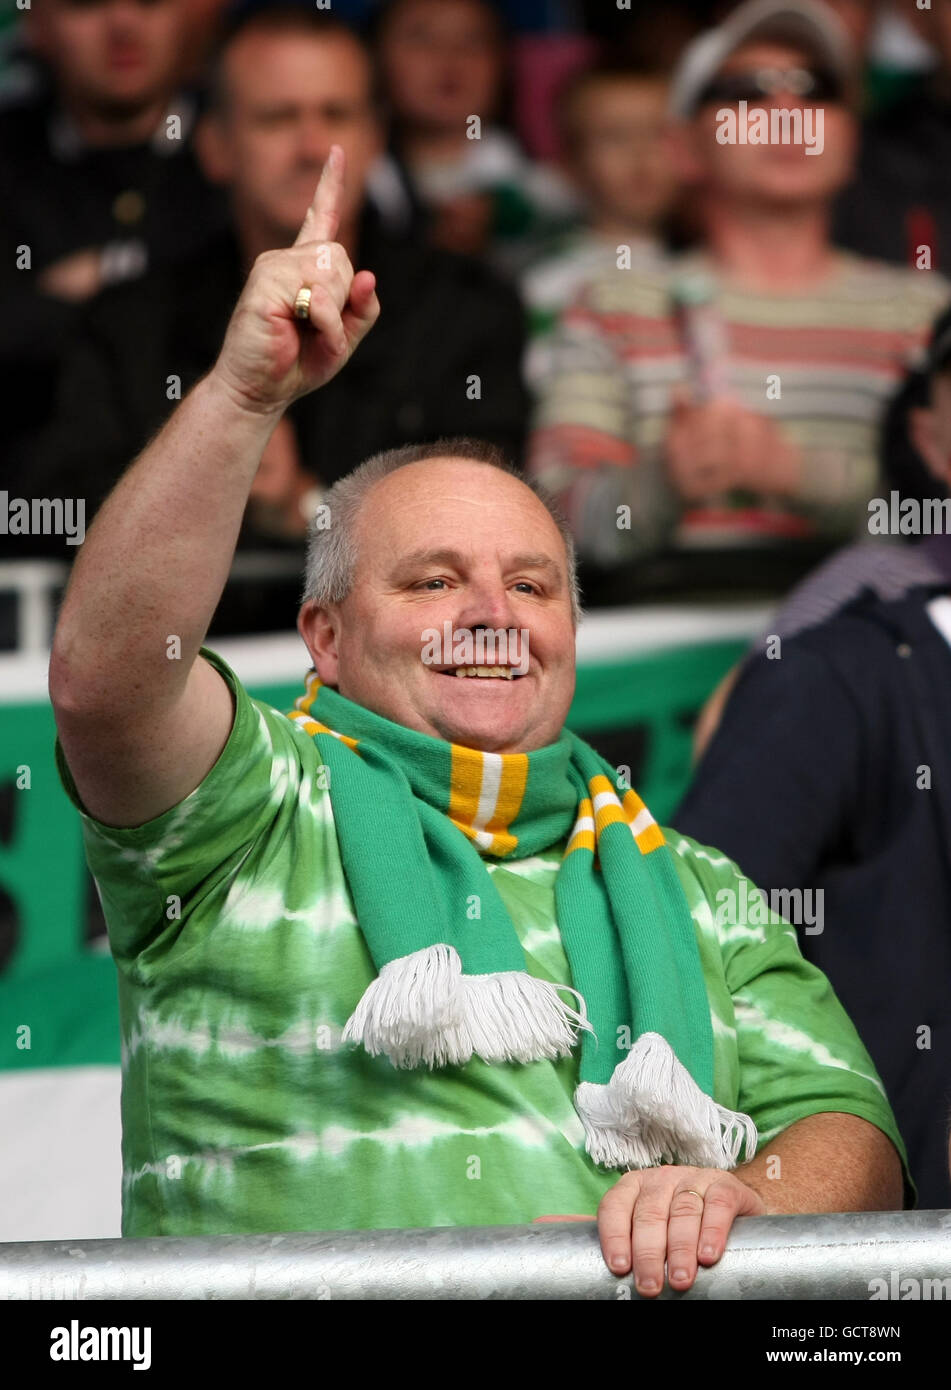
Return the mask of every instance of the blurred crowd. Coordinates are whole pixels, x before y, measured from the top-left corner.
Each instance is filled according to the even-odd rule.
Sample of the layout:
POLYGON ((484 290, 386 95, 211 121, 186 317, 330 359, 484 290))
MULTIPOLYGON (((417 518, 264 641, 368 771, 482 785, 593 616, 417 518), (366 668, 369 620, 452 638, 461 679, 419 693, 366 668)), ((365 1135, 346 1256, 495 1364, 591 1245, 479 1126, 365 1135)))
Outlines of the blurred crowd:
MULTIPOLYGON (((38 0, 3 32, 0 78, 0 355, 7 391, 0 430, 4 484, 10 497, 85 498, 86 524, 119 475, 215 357, 241 283, 258 253, 292 241, 332 141, 347 152, 347 211, 340 235, 354 262, 377 273, 383 318, 346 373, 290 411, 268 447, 249 502, 241 546, 283 557, 290 575, 323 489, 372 452, 407 442, 466 434, 494 442, 557 495, 577 538, 588 605, 750 590, 780 594, 832 549, 868 536, 870 498, 945 495, 948 467, 937 437, 923 350, 951 291, 943 275, 951 255, 951 2, 894 10, 883 0, 749 0, 744 4, 503 4, 485 0, 390 0, 326 4, 160 0, 38 0), (722 113, 744 106, 823 116, 814 144, 719 140, 722 113)), ((296 580, 229 589, 212 633, 291 627, 296 580)), ((2 535, 0 559, 71 555, 60 535, 2 535)))

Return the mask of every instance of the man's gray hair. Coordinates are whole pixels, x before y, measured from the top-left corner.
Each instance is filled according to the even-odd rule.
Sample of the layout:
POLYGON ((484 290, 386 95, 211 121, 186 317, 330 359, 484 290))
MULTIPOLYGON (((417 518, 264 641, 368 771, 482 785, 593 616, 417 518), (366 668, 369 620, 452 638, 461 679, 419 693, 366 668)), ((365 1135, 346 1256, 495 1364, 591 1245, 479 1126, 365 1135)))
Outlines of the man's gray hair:
POLYGON ((378 481, 401 468, 413 463, 436 458, 446 458, 477 462, 496 468, 519 481, 537 496, 547 509, 559 531, 565 546, 572 613, 576 626, 581 616, 581 602, 574 542, 567 522, 549 494, 540 486, 520 473, 497 446, 472 438, 452 437, 421 445, 409 445, 376 453, 332 485, 321 499, 323 511, 316 514, 309 531, 303 600, 326 605, 342 602, 352 590, 357 560, 356 520, 366 495, 378 481))

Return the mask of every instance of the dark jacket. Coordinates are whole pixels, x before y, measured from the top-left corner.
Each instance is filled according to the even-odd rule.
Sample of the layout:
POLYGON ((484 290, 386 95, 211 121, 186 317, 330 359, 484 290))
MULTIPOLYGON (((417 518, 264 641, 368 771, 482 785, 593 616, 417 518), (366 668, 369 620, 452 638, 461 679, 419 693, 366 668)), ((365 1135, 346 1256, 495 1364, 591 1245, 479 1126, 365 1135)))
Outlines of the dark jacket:
POLYGON ((879 1069, 903 1135, 922 1208, 950 1208, 948 1125, 951 1108, 951 649, 928 615, 924 604, 941 589, 918 589, 899 601, 883 602, 865 592, 832 620, 782 642, 780 660, 759 656, 747 663, 675 822, 677 829, 725 852, 761 889, 807 888, 824 890, 824 929, 820 935, 798 931, 804 955, 826 972, 879 1069))
POLYGON ((60 365, 83 314, 79 307, 38 291, 36 278, 50 265, 77 251, 119 243, 134 250, 138 270, 168 265, 196 253, 226 226, 227 208, 222 194, 203 179, 183 127, 182 138, 164 138, 171 127, 163 123, 152 140, 129 146, 87 148, 64 130, 62 116, 47 96, 0 111, 0 369, 3 373, 5 406, 0 427, 0 459, 7 463, 7 452, 33 432, 53 407, 60 365))
MULTIPOLYGON (((519 458, 528 406, 520 370, 524 336, 522 309, 515 293, 479 263, 384 237, 369 213, 365 218, 356 266, 375 271, 382 315, 343 371, 324 387, 296 402, 288 413, 296 432, 302 465, 327 486, 377 450, 452 434, 474 435, 503 445, 519 458), (480 377, 479 398, 467 388, 472 375, 480 377)), ((86 496, 87 519, 129 463, 174 409, 177 378, 183 396, 214 364, 244 279, 236 242, 230 234, 180 266, 103 294, 88 313, 82 339, 65 374, 53 422, 40 447, 21 463, 22 486, 27 495, 86 496)))

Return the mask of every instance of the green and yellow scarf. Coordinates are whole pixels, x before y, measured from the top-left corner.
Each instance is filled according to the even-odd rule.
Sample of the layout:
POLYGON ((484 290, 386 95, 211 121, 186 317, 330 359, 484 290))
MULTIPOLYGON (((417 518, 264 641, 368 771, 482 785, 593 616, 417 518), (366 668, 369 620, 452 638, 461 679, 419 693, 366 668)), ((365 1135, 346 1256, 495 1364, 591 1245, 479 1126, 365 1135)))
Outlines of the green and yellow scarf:
POLYGON ((691 915, 662 833, 637 793, 619 786, 616 770, 567 729, 554 744, 526 754, 496 754, 462 747, 400 726, 345 698, 312 672, 290 718, 318 743, 344 865, 359 925, 378 972, 348 1022, 343 1036, 400 1067, 463 1065, 474 1055, 489 1063, 550 1060, 568 1054, 581 1034, 580 1082, 574 1096, 593 1161, 609 1167, 643 1167, 665 1161, 734 1168, 744 1139, 747 1158, 755 1153, 756 1131, 750 1117, 725 1109, 713 1100, 713 1045, 710 1012, 691 915), (518 860, 538 853, 567 839, 555 886, 557 918, 574 985, 557 986, 529 974, 519 940, 483 859, 518 860))

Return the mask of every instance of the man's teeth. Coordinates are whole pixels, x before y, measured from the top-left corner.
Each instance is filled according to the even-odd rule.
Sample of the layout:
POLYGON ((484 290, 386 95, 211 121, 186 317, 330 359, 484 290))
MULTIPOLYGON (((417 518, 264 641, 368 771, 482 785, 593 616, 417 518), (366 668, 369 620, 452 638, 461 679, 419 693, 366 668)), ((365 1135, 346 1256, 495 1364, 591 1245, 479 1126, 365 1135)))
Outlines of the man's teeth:
POLYGON ((512 668, 503 666, 471 666, 456 668, 455 673, 457 677, 501 678, 510 680, 514 678, 512 668))

